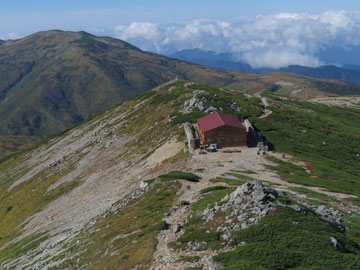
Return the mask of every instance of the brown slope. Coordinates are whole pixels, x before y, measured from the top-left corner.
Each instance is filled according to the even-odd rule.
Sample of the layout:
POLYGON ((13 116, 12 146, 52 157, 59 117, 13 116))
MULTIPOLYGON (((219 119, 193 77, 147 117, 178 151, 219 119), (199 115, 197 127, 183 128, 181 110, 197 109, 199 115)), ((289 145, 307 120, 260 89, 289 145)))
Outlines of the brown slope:
POLYGON ((46 135, 58 133, 137 94, 177 77, 223 87, 223 86, 249 93, 253 93, 276 88, 278 82, 291 81, 290 96, 295 89, 295 96, 301 96, 305 87, 308 91, 306 95, 317 96, 323 94, 317 90, 325 90, 313 84, 315 80, 302 76, 283 73, 275 73, 264 75, 259 75, 231 72, 188 63, 152 53, 145 52, 123 41, 106 37, 97 37, 84 32, 66 32, 53 30, 37 33, 19 40, 7 41, 0 45, 0 135, 46 135))

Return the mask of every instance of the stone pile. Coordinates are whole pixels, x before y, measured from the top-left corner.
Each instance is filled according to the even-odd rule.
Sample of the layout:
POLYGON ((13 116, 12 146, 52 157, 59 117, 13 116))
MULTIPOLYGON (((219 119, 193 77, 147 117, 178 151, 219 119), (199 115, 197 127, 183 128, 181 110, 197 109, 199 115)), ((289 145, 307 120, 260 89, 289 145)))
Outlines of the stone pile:
MULTIPOLYGON (((208 113, 223 111, 223 108, 209 105, 205 104, 209 101, 216 102, 219 98, 216 94, 211 96, 210 95, 210 94, 203 90, 196 90, 194 91, 193 92, 193 97, 189 100, 185 101, 183 110, 181 112, 185 114, 190 113, 194 108, 198 108, 201 111, 208 113)), ((236 102, 230 101, 229 101, 227 105, 232 109, 237 112, 240 112, 244 110, 239 106, 238 106, 236 102)))
MULTIPOLYGON (((305 202, 301 203, 307 208, 310 209, 316 213, 320 219, 324 221, 329 223, 340 232, 345 232, 345 228, 341 223, 341 218, 342 214, 337 210, 333 208, 329 208, 324 205, 316 206, 318 205, 312 205, 305 202)), ((307 210, 301 209, 305 212, 307 210)))
POLYGON ((209 207, 200 212, 200 213, 205 223, 214 219, 215 214, 219 211, 226 213, 229 213, 225 221, 223 226, 217 228, 218 231, 223 231, 223 240, 230 240, 231 236, 231 231, 240 229, 244 229, 250 226, 258 223, 260 219, 267 215, 271 210, 275 210, 275 200, 278 195, 277 191, 268 187, 264 187, 261 181, 252 181, 254 182, 249 182, 239 187, 232 193, 223 198, 219 206, 219 203, 213 207, 209 207))

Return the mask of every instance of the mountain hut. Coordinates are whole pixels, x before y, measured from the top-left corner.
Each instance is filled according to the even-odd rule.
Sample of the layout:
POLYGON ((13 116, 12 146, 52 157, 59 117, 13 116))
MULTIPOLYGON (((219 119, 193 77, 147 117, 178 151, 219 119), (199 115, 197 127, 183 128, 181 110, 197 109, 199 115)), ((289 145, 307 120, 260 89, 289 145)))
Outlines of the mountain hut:
POLYGON ((202 144, 206 147, 212 144, 217 144, 218 148, 226 147, 247 146, 247 137, 246 128, 241 121, 240 121, 235 117, 227 114, 215 112, 211 114, 198 119, 198 132, 201 139, 202 144))

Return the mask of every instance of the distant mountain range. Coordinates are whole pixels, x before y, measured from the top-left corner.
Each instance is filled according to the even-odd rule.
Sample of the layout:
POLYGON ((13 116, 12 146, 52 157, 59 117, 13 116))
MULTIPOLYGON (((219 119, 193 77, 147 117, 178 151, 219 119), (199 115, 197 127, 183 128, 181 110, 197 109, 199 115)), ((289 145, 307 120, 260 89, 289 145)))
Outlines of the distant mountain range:
MULTIPOLYGON (((253 94, 267 90, 276 91, 289 96, 304 99, 323 95, 327 92, 338 94, 360 94, 360 86, 333 80, 317 80, 303 76, 280 72, 261 75, 228 71, 224 70, 227 65, 241 65, 229 62, 229 56, 218 56, 217 60, 207 57, 208 53, 203 53, 203 59, 211 59, 215 63, 201 62, 206 65, 219 67, 224 69, 218 69, 182 61, 149 52, 145 52, 126 42, 108 37, 99 37, 83 32, 67 32, 52 30, 53 31, 40 32, 21 39, 2 42, 0 47, 0 135, 47 135, 56 134, 116 105, 138 94, 175 78, 195 81, 221 87, 225 87, 246 93, 253 94), (221 58, 225 59, 220 66, 216 66, 221 58)), ((244 63, 242 71, 253 72, 249 66, 244 63)), ((259 70, 258 73, 265 72, 272 70, 259 70)), ((195 56, 200 51, 194 51, 195 56)))
MULTIPOLYGON (((264 68, 252 68, 248 63, 234 60, 234 56, 230 53, 218 53, 211 51, 206 51, 199 49, 190 49, 177 52, 168 56, 178 59, 211 67, 240 72, 255 73, 259 74, 278 71, 283 72, 287 72, 299 74, 315 78, 323 78, 343 80, 354 83, 360 83, 360 66, 348 65, 343 67, 339 67, 332 65, 327 65, 314 68, 304 66, 294 65, 278 69, 264 68)), ((327 53, 326 56, 336 62, 338 59, 327 53)), ((324 58, 325 52, 321 52, 324 58)), ((360 55, 360 48, 359 53, 360 55)))
POLYGON ((234 77, 232 73, 191 64, 143 51, 130 44, 120 40, 106 37, 97 37, 84 32, 66 32, 55 30, 51 31, 40 32, 18 40, 11 40, 1 43, 0 49, 0 135, 32 135, 55 134, 83 121, 93 115, 110 108, 144 91, 159 85, 176 77, 206 82, 222 86, 232 81, 234 77))
POLYGON ((255 73, 259 74, 277 71, 275 69, 267 68, 263 68, 255 69, 251 67, 248 63, 244 62, 234 61, 234 56, 230 53, 219 53, 212 51, 207 51, 196 48, 197 49, 188 49, 176 52, 168 56, 177 59, 190 62, 199 64, 204 65, 215 68, 219 68, 227 70, 240 72, 251 73, 255 73))

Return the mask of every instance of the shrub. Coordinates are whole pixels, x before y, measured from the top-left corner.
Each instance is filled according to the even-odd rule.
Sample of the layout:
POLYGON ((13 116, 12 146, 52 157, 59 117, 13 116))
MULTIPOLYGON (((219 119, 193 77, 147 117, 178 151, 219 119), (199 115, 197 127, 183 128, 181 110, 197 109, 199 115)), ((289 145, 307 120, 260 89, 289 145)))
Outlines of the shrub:
POLYGON ((176 171, 172 171, 171 173, 165 174, 159 176, 160 180, 165 181, 180 179, 186 180, 192 182, 198 182, 200 179, 200 177, 190 172, 176 171))
POLYGON ((210 187, 203 189, 200 191, 202 194, 218 190, 222 190, 228 188, 224 186, 212 186, 214 187, 210 187))

